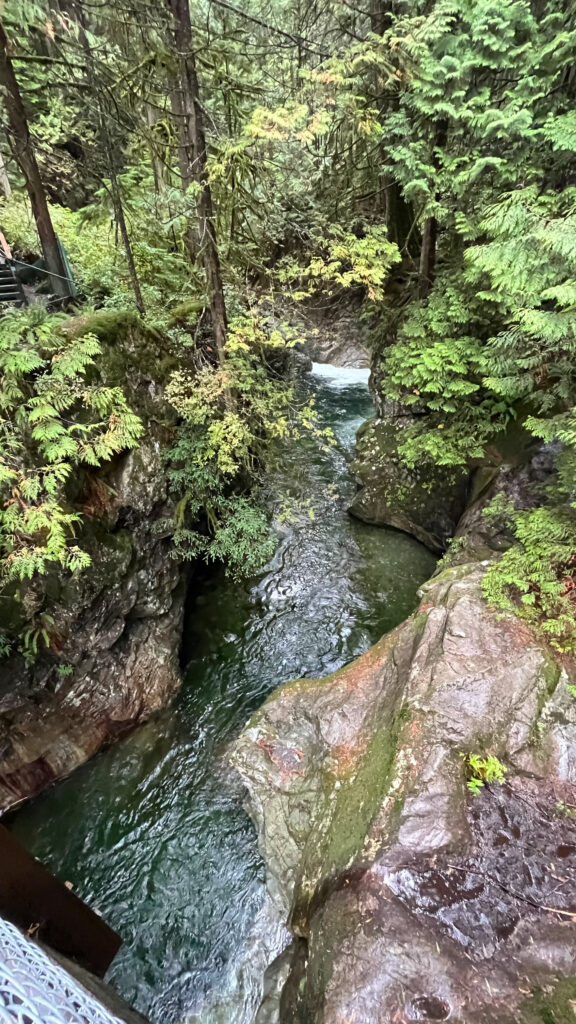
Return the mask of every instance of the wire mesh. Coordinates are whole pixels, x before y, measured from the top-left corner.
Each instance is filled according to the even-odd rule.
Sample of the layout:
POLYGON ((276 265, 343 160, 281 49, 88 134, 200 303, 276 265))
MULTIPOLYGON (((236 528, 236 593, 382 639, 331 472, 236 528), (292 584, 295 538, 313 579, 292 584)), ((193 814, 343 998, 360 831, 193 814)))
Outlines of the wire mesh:
POLYGON ((0 918, 0 1024, 121 1024, 118 1018, 114 1016, 60 966, 49 958, 41 948, 27 938, 12 924, 0 918))

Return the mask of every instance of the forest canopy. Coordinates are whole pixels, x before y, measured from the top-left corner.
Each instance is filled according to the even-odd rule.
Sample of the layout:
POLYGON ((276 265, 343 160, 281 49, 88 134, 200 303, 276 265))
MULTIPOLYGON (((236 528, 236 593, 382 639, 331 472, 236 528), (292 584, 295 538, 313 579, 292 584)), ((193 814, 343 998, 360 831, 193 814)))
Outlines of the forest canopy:
POLYGON ((505 522, 515 541, 485 574, 485 593, 491 604, 514 608, 564 650, 576 646, 576 414, 576 68, 576 11, 570 0, 354 0, 249 0, 245 3, 129 0, 5 0, 0 41, 0 87, 3 105, 0 225, 16 256, 25 264, 43 255, 57 296, 67 272, 55 236, 63 245, 77 287, 76 309, 10 311, 0 319, 0 399, 4 421, 0 474, 5 503, 0 535, 6 579, 30 579, 57 564, 79 572, 87 560, 74 538, 75 510, 66 489, 77 466, 94 466, 137 444, 146 426, 123 384, 107 373, 107 346, 91 332, 67 334, 66 318, 88 309, 133 315, 163 342, 165 389, 174 414, 174 432, 166 447, 176 507, 174 536, 181 555, 212 557, 252 572, 269 550, 266 522, 253 485, 277 442, 314 428, 313 412, 274 368, 296 344, 310 308, 351 303, 370 331, 374 374, 382 400, 405 410, 408 425, 400 452, 405 463, 477 468, 507 449, 511 434, 526 452, 548 444, 555 456, 555 471, 529 509, 500 503, 489 513, 505 522))

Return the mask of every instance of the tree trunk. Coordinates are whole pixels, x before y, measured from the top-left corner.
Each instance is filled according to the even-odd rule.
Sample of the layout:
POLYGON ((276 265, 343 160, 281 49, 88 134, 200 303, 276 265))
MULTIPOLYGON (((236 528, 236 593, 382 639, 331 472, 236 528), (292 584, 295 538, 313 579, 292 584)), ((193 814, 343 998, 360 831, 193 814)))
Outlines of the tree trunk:
POLYGON ((86 55, 87 65, 90 71, 96 95, 100 135, 104 150, 107 156, 108 170, 110 177, 110 190, 115 222, 120 232, 123 244, 136 306, 140 315, 145 315, 146 311, 132 249, 123 206, 120 187, 118 180, 114 149, 114 143, 109 130, 105 111, 103 107, 102 92, 98 85, 94 61, 86 30, 86 21, 82 0, 74 0, 74 6, 76 10, 80 32, 80 39, 86 55))
POLYGON ((371 31, 378 35, 382 35, 392 25, 393 16, 396 12, 396 3, 392 0, 370 0, 369 10, 370 24, 371 31))
POLYGON ((174 22, 174 41, 179 61, 180 79, 179 101, 177 105, 183 131, 179 131, 180 146, 179 163, 183 187, 187 187, 192 182, 197 182, 200 187, 197 207, 198 221, 198 241, 208 289, 215 344, 220 364, 224 362, 224 350, 227 334, 227 318, 217 241, 214 223, 214 215, 211 191, 208 179, 206 142, 199 96, 199 86, 194 52, 192 45, 192 33, 188 0, 166 0, 174 22))
MULTIPOLYGON (((436 266, 436 251, 438 231, 438 225, 436 217, 428 217, 425 222, 421 246, 418 285, 418 294, 421 299, 425 299, 428 295, 434 282, 436 266)), ((447 138, 448 122, 443 118, 436 125, 433 147, 433 165, 437 173, 440 169, 440 150, 445 147, 447 138)), ((436 198, 440 197, 437 192, 436 198)))
MULTIPOLYGON (((378 158, 374 162, 378 172, 378 186, 377 207, 382 214, 386 224, 388 238, 397 244, 402 256, 419 258, 419 237, 413 231, 415 217, 412 204, 407 202, 400 185, 394 178, 389 165, 385 142, 382 142, 378 150, 378 158)), ((382 36, 392 23, 392 17, 395 12, 396 4, 393 0, 370 0, 369 10, 371 31, 376 34, 382 36)), ((377 103, 382 88, 377 70, 372 73, 374 96, 377 103)), ((398 108, 398 98, 389 97, 386 102, 386 112, 398 108)))
POLYGON ((406 202, 400 184, 395 181, 390 173, 383 179, 386 184, 384 192, 385 198, 385 220, 389 239, 397 244, 401 254, 414 259, 419 258, 420 249, 419 232, 413 232, 415 216, 412 204, 406 202))
POLYGON ((164 180, 163 167, 158 155, 155 145, 154 134, 156 119, 155 113, 150 104, 146 104, 146 122, 148 129, 148 144, 151 163, 153 172, 155 193, 156 197, 159 195, 164 180))
POLYGON ((179 78, 177 78, 170 89, 170 99, 172 116, 176 124, 176 128, 178 141, 177 150, 178 166, 183 192, 189 187, 193 180, 190 173, 190 168, 187 151, 187 127, 183 108, 182 95, 179 78))
POLYGON ((369 12, 370 16, 370 28, 372 32, 378 35, 382 35, 384 31, 385 13, 381 0, 370 0, 370 8, 369 12))
POLYGON ((63 297, 68 296, 70 291, 66 271, 48 207, 46 196, 35 154, 29 129, 26 113, 9 53, 9 42, 1 20, 0 23, 0 86, 10 129, 15 157, 24 177, 48 273, 51 275, 51 287, 56 294, 63 297))
POLYGON ((428 217, 425 222, 422 238, 419 267, 418 288, 419 297, 422 299, 426 298, 430 291, 434 281, 436 257, 437 225, 436 217, 428 217))
POLYGON ((115 219, 118 226, 124 247, 131 282, 137 309, 142 316, 146 311, 134 258, 123 207, 120 189, 110 148, 110 187, 115 219))

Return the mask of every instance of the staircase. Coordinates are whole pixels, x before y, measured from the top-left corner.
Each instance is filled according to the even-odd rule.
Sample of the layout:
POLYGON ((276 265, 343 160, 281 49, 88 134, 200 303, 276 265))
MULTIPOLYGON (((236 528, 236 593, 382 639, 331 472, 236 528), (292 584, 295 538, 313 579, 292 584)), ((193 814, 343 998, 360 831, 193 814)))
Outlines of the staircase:
POLYGON ((20 281, 17 279, 11 266, 8 262, 0 263, 0 307, 6 303, 12 303, 22 305, 26 305, 26 298, 20 281))

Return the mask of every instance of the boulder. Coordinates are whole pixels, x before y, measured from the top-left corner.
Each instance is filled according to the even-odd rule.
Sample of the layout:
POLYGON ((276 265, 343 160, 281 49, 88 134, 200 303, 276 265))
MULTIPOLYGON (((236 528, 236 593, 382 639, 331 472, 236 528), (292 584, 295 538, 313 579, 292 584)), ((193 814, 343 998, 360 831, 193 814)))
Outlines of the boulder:
POLYGON ((404 420, 369 420, 359 431, 355 461, 350 466, 359 488, 349 509, 352 515, 368 524, 394 527, 412 535, 436 553, 444 551, 465 508, 470 475, 468 469, 424 466, 409 468, 401 461, 398 451, 406 425, 404 420))
POLYGON ((420 609, 360 658, 327 678, 294 681, 276 690, 248 724, 235 745, 230 758, 244 780, 267 866, 271 896, 295 938, 291 947, 270 969, 258 1024, 386 1024, 419 1020, 449 1020, 463 1024, 562 1024, 575 1018, 576 986, 576 701, 569 687, 576 676, 573 663, 556 657, 514 617, 490 612, 479 588, 486 564, 472 563, 446 569, 422 588, 420 609), (466 785, 469 755, 496 756, 507 770, 505 784, 489 783, 475 796, 466 785))
POLYGON ((553 476, 558 449, 558 444, 535 445, 521 460, 495 462, 480 467, 474 472, 471 483, 469 502, 456 528, 448 558, 452 564, 488 558, 510 546, 514 539, 505 520, 486 518, 484 511, 493 499, 502 497, 515 508, 524 510, 536 507, 541 503, 545 485, 549 484, 553 476))

